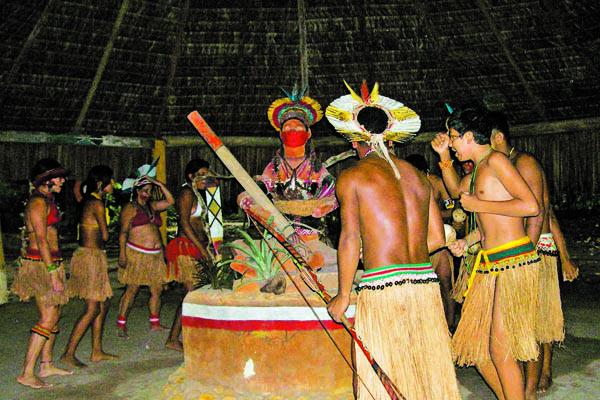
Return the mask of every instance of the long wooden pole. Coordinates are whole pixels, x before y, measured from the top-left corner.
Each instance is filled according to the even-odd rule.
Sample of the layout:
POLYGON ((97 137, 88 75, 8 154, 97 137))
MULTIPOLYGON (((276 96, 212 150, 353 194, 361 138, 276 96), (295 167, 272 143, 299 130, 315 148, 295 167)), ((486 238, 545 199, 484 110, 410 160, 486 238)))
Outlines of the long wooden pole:
POLYGON ((103 54, 101 58, 91 85, 81 110, 76 120, 74 127, 74 131, 79 131, 86 116, 100 82, 109 59, 116 39, 118 35, 124 16, 127 11, 129 4, 129 0, 123 0, 123 1, 117 15, 109 40, 106 45, 103 54))
MULTIPOLYGON (((161 182, 167 184, 166 161, 166 145, 165 141, 161 140, 155 140, 153 152, 153 159, 159 158, 158 164, 156 166, 156 179, 161 182)), ((161 217, 164 222, 159 229, 163 243, 166 244, 167 242, 167 211, 163 211, 161 214, 161 217)))
POLYGON ((7 275, 5 265, 4 249, 3 247, 2 232, 1 225, 0 228, 0 304, 4 304, 8 302, 8 296, 7 275))

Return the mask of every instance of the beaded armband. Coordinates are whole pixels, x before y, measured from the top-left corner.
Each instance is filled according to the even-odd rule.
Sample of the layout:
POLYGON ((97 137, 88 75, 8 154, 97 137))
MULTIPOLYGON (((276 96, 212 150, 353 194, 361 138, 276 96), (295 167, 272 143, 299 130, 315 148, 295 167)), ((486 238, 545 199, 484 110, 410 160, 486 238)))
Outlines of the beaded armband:
POLYGON ((453 209, 455 204, 454 203, 453 199, 449 198, 444 200, 443 201, 442 203, 446 210, 447 209, 453 209))
POLYGON ((52 263, 47 266, 47 271, 50 273, 57 270, 59 267, 56 263, 52 263))

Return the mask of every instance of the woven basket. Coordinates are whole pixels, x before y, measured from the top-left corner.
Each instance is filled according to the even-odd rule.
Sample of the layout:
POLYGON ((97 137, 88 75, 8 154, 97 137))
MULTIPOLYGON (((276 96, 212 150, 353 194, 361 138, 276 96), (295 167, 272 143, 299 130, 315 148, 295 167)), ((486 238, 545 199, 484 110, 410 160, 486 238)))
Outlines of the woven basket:
POLYGON ((274 204, 282 213, 305 217, 305 216, 309 216, 319 207, 326 204, 326 200, 322 199, 310 199, 308 200, 275 200, 274 204))

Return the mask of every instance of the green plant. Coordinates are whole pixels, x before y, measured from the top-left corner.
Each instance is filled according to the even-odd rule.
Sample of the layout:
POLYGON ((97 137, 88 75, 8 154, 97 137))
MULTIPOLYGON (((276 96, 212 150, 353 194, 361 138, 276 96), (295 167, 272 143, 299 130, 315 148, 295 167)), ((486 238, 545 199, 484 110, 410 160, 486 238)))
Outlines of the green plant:
MULTIPOLYGON (((235 243, 228 243, 223 246, 237 250, 246 256, 245 263, 256 272, 256 277, 252 280, 270 280, 279 272, 282 263, 288 260, 291 256, 281 249, 273 249, 269 246, 268 241, 272 241, 274 237, 265 230, 261 233, 261 240, 257 246, 254 239, 245 231, 238 229, 239 234, 242 236, 245 246, 235 243), (278 258, 276 255, 280 255, 278 258)), ((220 263, 226 265, 239 260, 231 259, 229 260, 224 260, 220 263)), ((246 278, 243 275, 242 279, 246 278)))
POLYGON ((195 287, 198 288, 210 283, 211 289, 219 289, 223 288, 230 289, 233 287, 233 282, 236 278, 237 274, 235 271, 228 267, 228 263, 223 262, 223 260, 213 263, 203 260, 198 260, 195 278, 196 283, 195 287))

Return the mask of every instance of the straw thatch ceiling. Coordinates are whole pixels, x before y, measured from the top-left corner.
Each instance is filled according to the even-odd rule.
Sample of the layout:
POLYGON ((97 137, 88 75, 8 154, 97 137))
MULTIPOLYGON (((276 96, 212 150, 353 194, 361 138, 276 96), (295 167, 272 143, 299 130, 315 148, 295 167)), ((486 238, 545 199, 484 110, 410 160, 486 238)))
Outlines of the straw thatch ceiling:
MULTIPOLYGON (((306 80, 310 85, 310 94, 325 106, 336 97, 345 94, 342 78, 356 87, 363 78, 380 82, 382 94, 399 99, 422 114, 424 130, 435 130, 443 126, 443 102, 482 100, 489 108, 506 110, 515 124, 600 116, 600 34, 599 1, 591 0, 576 1, 526 0, 331 1, 297 0, 266 1, 122 0, 52 0, 48 1, 2 0, 0 28, 0 130, 121 136, 188 135, 192 132, 184 115, 197 108, 222 135, 272 135, 265 111, 272 100, 281 94, 280 89, 306 80)), ((322 135, 333 131, 325 121, 314 129, 322 135)))

